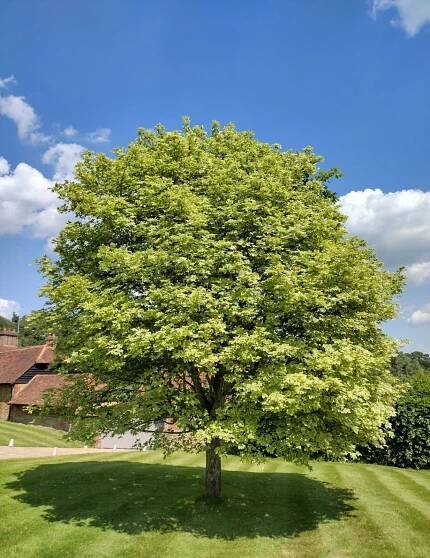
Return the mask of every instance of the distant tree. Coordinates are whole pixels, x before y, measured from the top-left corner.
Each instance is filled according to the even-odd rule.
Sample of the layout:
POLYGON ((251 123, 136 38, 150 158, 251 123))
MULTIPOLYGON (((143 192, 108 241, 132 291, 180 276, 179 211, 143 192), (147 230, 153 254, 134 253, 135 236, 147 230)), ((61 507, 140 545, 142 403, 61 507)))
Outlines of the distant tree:
POLYGON ((19 326, 20 317, 19 316, 16 312, 13 312, 11 320, 11 324, 12 323, 15 330, 18 330, 19 326))
POLYGON ((409 353, 400 352, 392 359, 391 368, 393 374, 401 378, 411 376, 420 372, 425 372, 430 373, 430 355, 420 352, 417 351, 409 353))
POLYGON ((250 132, 238 132, 231 124, 222 129, 214 123, 211 135, 186 123, 182 132, 140 130, 137 140, 125 149, 116 149, 115 158, 87 152, 76 168, 76 180, 54 186, 66 212, 76 215, 55 240, 56 260, 43 259, 40 266, 48 282, 43 290, 48 305, 39 316, 45 328, 59 335, 58 356, 65 359, 65 369, 91 372, 91 382, 82 375, 65 391, 62 410, 72 421, 75 435, 145 430, 154 420, 173 420, 178 431, 159 435, 159 443, 175 439, 174 447, 206 448, 206 495, 217 498, 221 485, 221 455, 233 446, 244 457, 258 458, 272 452, 289 460, 303 461, 319 450, 335 458, 355 451, 356 444, 383 442, 382 425, 387 425, 398 390, 388 365, 397 345, 382 332, 380 323, 396 315, 392 297, 402 289, 402 275, 384 271, 382 265, 363 241, 347 236, 343 217, 325 182, 338 171, 321 173, 317 167, 321 159, 308 148, 300 152, 282 151, 279 146, 259 143, 250 132))
POLYGON ((14 325, 11 320, 8 319, 2 316, 0 316, 0 330, 6 329, 7 330, 14 329, 14 325))
POLYGON ((9 329, 13 329, 19 333, 19 345, 23 347, 45 343, 46 333, 40 329, 38 323, 32 320, 32 314, 20 316, 14 312, 10 321, 0 317, 0 328, 2 329, 5 327, 9 329), (4 325, 2 325, 2 320, 4 320, 4 325))
POLYGON ((27 315, 23 315, 20 320, 19 334, 20 345, 24 347, 29 346, 43 344, 45 341, 47 332, 39 327, 38 323, 32 320, 32 314, 27 315))

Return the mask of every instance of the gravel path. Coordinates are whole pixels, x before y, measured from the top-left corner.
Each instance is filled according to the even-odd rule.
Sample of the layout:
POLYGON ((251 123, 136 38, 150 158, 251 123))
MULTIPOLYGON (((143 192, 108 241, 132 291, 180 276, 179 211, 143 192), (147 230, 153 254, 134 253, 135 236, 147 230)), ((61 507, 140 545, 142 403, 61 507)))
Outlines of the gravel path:
POLYGON ((38 447, 16 447, 0 446, 0 460, 4 459, 23 458, 48 457, 56 455, 60 456, 81 454, 104 453, 112 453, 112 450, 106 449, 84 448, 60 448, 38 447))

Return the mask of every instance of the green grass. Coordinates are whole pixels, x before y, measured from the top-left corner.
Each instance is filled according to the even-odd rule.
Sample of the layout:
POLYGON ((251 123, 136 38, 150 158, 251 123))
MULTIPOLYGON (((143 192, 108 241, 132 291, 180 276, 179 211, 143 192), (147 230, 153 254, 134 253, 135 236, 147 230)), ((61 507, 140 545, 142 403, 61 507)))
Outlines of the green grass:
POLYGON ((18 447, 82 447, 82 445, 75 442, 70 442, 64 439, 64 432, 56 429, 40 426, 20 424, 8 421, 0 421, 0 446, 4 446, 8 445, 11 438, 14 438, 14 445, 18 447))
POLYGON ((312 470, 270 459, 265 465, 249 466, 234 458, 224 460, 223 485, 224 500, 218 505, 209 505, 199 498, 202 488, 203 456, 176 454, 165 460, 156 452, 119 453, 0 462, 0 554, 8 558, 43 558, 156 557, 180 558, 222 557, 361 558, 424 558, 430 555, 430 471, 416 471, 361 464, 316 463, 312 470))

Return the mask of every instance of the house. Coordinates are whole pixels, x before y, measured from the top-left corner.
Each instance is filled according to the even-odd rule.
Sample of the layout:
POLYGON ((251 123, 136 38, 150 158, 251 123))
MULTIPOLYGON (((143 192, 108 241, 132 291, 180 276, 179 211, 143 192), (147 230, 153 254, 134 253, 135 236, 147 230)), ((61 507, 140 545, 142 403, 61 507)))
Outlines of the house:
POLYGON ((9 402, 10 413, 9 414, 9 420, 14 422, 38 424, 67 431, 69 425, 63 418, 55 415, 41 417, 33 414, 28 411, 28 406, 40 406, 43 402, 43 396, 48 390, 62 388, 65 384, 65 378, 57 374, 36 374, 22 389, 14 393, 9 402))
MULTIPOLYGON (((47 390, 60 388, 65 385, 66 381, 63 375, 55 374, 49 367, 54 359, 54 340, 53 336, 47 336, 45 344, 26 347, 18 347, 18 334, 14 331, 0 331, 0 420, 7 420, 15 422, 37 424, 64 430, 68 430, 68 423, 61 417, 54 415, 42 417, 36 413, 31 413, 28 407, 42 405, 43 397, 47 390)), ((152 433, 163 428, 162 423, 156 423, 150 426, 149 431, 134 434, 129 431, 122 435, 101 434, 95 441, 96 447, 105 448, 129 449, 138 446, 144 446, 152 437, 152 433)))
POLYGON ((18 347, 18 334, 14 331, 0 331, 0 420, 10 420, 16 422, 39 424, 67 430, 67 425, 63 419, 54 416, 42 417, 30 413, 27 409, 27 405, 40 405, 42 401, 44 392, 49 389, 61 387, 64 383, 64 378, 50 370, 49 366, 53 361, 54 357, 52 336, 48 336, 44 344, 27 347, 18 347))

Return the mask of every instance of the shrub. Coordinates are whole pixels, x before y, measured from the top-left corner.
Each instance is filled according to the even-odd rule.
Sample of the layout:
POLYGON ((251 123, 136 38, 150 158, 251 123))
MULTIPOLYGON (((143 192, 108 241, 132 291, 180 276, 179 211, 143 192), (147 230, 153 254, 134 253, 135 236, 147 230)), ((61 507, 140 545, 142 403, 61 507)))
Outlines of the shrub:
POLYGON ((388 438, 385 446, 379 448, 370 446, 361 450, 364 459, 370 462, 401 467, 426 468, 430 466, 430 374, 421 372, 416 374, 409 380, 407 392, 401 397, 396 406, 396 414, 391 421, 393 436, 388 438))

